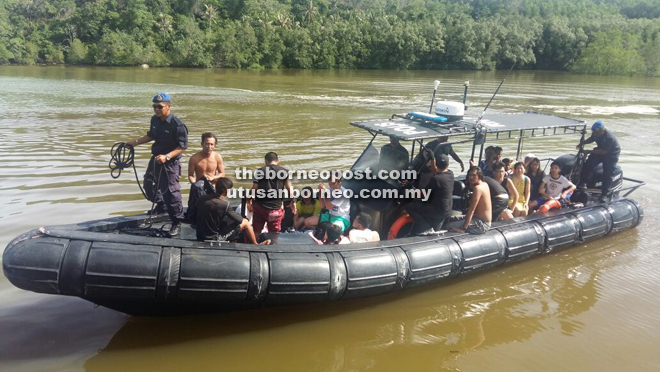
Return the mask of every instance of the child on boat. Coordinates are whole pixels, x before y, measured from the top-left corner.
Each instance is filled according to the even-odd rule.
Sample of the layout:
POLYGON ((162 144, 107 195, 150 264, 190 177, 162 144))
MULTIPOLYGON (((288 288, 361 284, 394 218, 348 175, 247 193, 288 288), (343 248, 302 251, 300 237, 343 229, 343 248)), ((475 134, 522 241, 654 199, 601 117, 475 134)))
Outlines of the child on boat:
POLYGON ((560 165, 556 160, 551 165, 551 169, 550 174, 545 176, 539 190, 540 194, 545 198, 544 204, 539 207, 538 212, 543 213, 547 212, 551 209, 560 209, 563 201, 565 203, 570 197, 576 188, 576 186, 565 177, 560 174, 561 170, 560 165))
POLYGON ((314 240, 318 245, 323 245, 351 244, 350 240, 346 236, 342 235, 341 226, 326 221, 320 223, 315 230, 308 233, 314 240))
POLYGON ((297 230, 303 229, 304 225, 305 219, 312 216, 318 216, 321 212, 321 206, 319 201, 313 197, 312 193, 313 191, 311 187, 307 186, 301 190, 301 199, 296 202, 296 212, 294 216, 294 228, 297 230))
POLYGON ((330 212, 308 217, 305 221, 305 227, 311 229, 315 229, 318 224, 323 222, 328 221, 332 224, 340 226, 342 232, 346 231, 350 225, 350 199, 345 197, 346 189, 341 184, 342 179, 340 171, 332 171, 328 183, 329 191, 323 183, 318 185, 320 196, 320 202, 322 209, 326 209, 330 212))
POLYGON ((371 224, 372 220, 371 216, 367 213, 361 212, 355 219, 352 225, 352 228, 349 233, 348 237, 351 243, 356 243, 371 242, 380 241, 380 237, 378 232, 370 230, 369 228, 371 224))
POLYGON ((509 158, 506 158, 502 159, 502 163, 506 166, 504 168, 505 172, 505 176, 508 177, 512 175, 513 174, 513 170, 511 168, 511 159, 509 158))

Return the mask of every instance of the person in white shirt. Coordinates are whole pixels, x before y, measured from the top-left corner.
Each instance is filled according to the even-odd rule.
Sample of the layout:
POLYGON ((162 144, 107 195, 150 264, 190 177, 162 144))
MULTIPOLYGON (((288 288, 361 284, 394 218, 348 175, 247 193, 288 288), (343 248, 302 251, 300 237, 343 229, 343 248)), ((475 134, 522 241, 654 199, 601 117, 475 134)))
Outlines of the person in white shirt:
POLYGON ((548 212, 551 209, 557 209, 561 208, 562 202, 566 202, 576 188, 576 186, 565 177, 560 174, 561 170, 559 162, 554 161, 551 165, 550 174, 544 177, 539 189, 540 195, 546 199, 545 203, 539 208, 537 212, 542 213, 548 212))
POLYGON ((371 224, 372 220, 371 216, 367 213, 361 212, 355 219, 352 225, 353 228, 350 231, 348 237, 351 243, 356 243, 371 242, 380 241, 380 238, 378 232, 370 230, 369 228, 371 224))
POLYGON ((320 183, 318 187, 320 194, 319 200, 322 208, 327 209, 330 213, 321 213, 320 215, 308 217, 305 221, 305 227, 309 229, 315 229, 318 224, 325 221, 329 221, 332 224, 340 226, 343 232, 347 230, 350 225, 350 199, 345 197, 346 189, 341 186, 341 172, 337 171, 333 171, 331 176, 328 182, 329 190, 327 190, 324 184, 320 183))
POLYGON ((320 222, 314 232, 310 232, 308 233, 314 240, 317 244, 322 245, 351 244, 350 240, 346 236, 342 235, 341 228, 339 225, 333 224, 328 221, 320 222))

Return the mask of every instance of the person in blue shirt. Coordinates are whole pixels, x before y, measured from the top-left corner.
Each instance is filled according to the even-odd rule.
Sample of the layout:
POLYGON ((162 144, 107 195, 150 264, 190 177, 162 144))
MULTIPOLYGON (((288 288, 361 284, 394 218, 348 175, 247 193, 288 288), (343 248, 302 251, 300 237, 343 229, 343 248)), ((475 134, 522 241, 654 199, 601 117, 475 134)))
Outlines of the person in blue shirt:
POLYGON ((585 144, 596 142, 597 147, 592 150, 583 150, 584 154, 590 154, 583 167, 579 184, 583 188, 588 178, 596 166, 601 163, 603 164, 603 175, 601 191, 601 200, 604 200, 609 194, 612 181, 621 150, 620 146, 617 139, 611 131, 606 130, 603 122, 599 120, 591 126, 592 135, 577 146, 578 149, 585 144))
POLYGON ((169 232, 170 236, 175 236, 179 234, 181 227, 181 222, 184 218, 181 191, 179 180, 182 168, 180 162, 181 156, 187 147, 188 129, 182 121, 171 113, 171 96, 166 93, 160 93, 152 98, 154 114, 151 119, 150 128, 147 134, 135 140, 126 143, 134 147, 144 143, 154 141, 151 148, 152 155, 144 179, 144 189, 150 201, 156 203, 155 212, 162 212, 166 210, 172 222, 172 226, 169 232))

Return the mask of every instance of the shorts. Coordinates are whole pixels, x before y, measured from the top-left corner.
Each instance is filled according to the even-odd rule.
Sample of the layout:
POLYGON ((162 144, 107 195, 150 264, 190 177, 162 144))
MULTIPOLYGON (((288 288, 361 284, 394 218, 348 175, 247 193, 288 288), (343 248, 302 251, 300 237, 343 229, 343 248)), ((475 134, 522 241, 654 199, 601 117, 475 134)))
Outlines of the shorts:
POLYGON ((227 230, 223 235, 222 233, 217 236, 217 241, 223 242, 222 241, 230 242, 234 241, 239 240, 240 235, 241 231, 240 224, 236 224, 236 226, 227 230))
POLYGON ((284 217, 284 209, 274 209, 272 210, 265 207, 256 202, 253 205, 253 218, 252 223, 255 233, 262 231, 265 224, 270 232, 280 232, 281 228, 281 224, 284 217))
MULTIPOLYGON (((473 217, 465 232, 470 234, 479 235, 484 234, 490 229, 491 225, 490 223, 475 217, 473 217)), ((452 216, 448 218, 448 223, 446 227, 449 229, 454 228, 462 228, 465 220, 465 214, 460 216, 452 216)))
POLYGON ((467 233, 477 235, 484 234, 490 229, 491 225, 490 223, 482 220, 478 218, 473 218, 470 223, 467 229, 466 230, 467 233))
POLYGON ((528 210, 528 205, 526 203, 522 202, 523 203, 518 203, 515 205, 513 207, 514 211, 516 209, 523 211, 528 210))
POLYGON ((328 221, 332 224, 340 225, 342 227, 342 231, 346 231, 346 229, 350 226, 350 222, 345 218, 338 216, 332 215, 329 213, 323 213, 319 215, 319 223, 324 222, 328 222, 328 221))
MULTIPOLYGON (((540 196, 539 196, 537 200, 538 205, 542 205, 552 199, 549 198, 547 198, 540 196)), ((567 201, 571 199, 572 193, 569 193, 566 197, 566 198, 560 200, 564 200, 567 201)))

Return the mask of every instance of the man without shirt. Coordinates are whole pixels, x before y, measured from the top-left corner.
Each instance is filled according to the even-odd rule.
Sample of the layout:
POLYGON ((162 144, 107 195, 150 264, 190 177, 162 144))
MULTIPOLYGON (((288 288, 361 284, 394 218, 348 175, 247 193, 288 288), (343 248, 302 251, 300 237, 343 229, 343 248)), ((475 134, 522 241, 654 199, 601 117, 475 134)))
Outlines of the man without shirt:
MULTIPOLYGON (((238 239, 241 230, 246 236, 248 243, 257 244, 257 240, 249 221, 231 209, 229 203, 225 199, 228 190, 233 187, 233 183, 229 178, 222 177, 214 181, 216 184, 216 193, 212 194, 202 195, 197 202, 198 211, 196 236, 198 241, 232 241, 238 239)), ((269 244, 271 240, 267 240, 259 244, 269 244)))
POLYGON ((196 221, 197 201, 201 196, 206 194, 204 186, 204 179, 213 184, 217 180, 225 176, 224 164, 221 155, 214 151, 217 141, 217 137, 211 132, 202 133, 201 139, 202 151, 195 154, 190 158, 188 166, 188 179, 191 184, 191 187, 189 196, 187 216, 190 221, 194 223, 196 221))
POLYGON ((492 207, 489 187, 483 180, 484 177, 481 169, 477 166, 471 166, 468 172, 468 185, 472 190, 469 207, 464 216, 449 217, 452 222, 449 226, 452 231, 465 232, 472 234, 485 234, 490 228, 492 217, 492 207))

